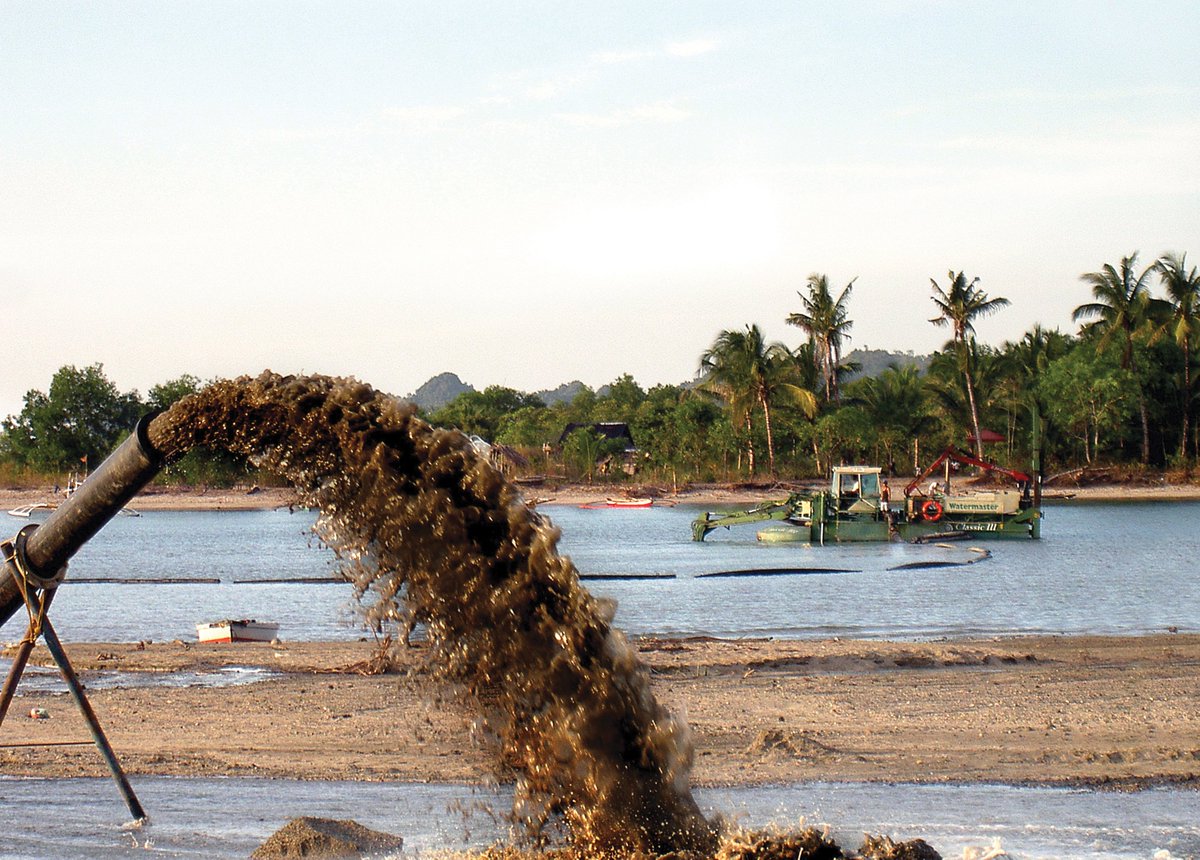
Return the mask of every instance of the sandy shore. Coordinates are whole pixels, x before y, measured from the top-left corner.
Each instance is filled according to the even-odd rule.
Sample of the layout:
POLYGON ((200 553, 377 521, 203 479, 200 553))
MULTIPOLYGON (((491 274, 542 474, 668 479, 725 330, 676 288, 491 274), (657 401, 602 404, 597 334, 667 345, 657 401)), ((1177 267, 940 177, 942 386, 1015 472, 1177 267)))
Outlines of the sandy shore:
MULTIPOLYGON (((869 641, 745 641, 642 639, 634 643, 649 666, 656 694, 691 725, 697 751, 694 782, 706 786, 815 780, 956 781, 1094 785, 1128 788, 1167 783, 1200 786, 1200 635, 1166 634, 1140 637, 1039 637, 916 643, 869 641)), ((268 681, 222 688, 153 686, 93 690, 91 698, 125 767, 133 774, 260 776, 314 779, 477 781, 496 770, 490 751, 472 739, 472 710, 429 679, 420 647, 405 652, 400 673, 366 676, 354 669, 374 651, 371 642, 208 645, 174 643, 69 645, 76 668, 116 670, 135 678, 162 680, 175 673, 210 673, 229 666, 269 669, 268 681)), ((67 695, 30 692, 17 697, 0 737, 0 772, 10 775, 68 776, 104 774, 98 752, 91 746, 24 746, 20 744, 87 740, 87 731, 67 695), (50 720, 28 718, 35 706, 49 710, 50 720)), ((39 647, 34 660, 47 665, 48 655, 39 647)))
MULTIPOLYGON (((792 491, 817 488, 818 484, 790 482, 767 486, 729 485, 695 485, 673 492, 670 486, 641 486, 560 484, 549 481, 521 487, 524 499, 539 506, 575 505, 625 496, 651 496, 659 504, 701 504, 715 507, 751 505, 764 500, 785 498, 792 491)), ((136 497, 129 505, 136 510, 263 510, 288 507, 297 501, 291 488, 251 488, 215 489, 152 486, 136 497)), ((1045 501, 1103 501, 1200 500, 1200 484, 1147 481, 1141 483, 1097 484, 1078 487, 1067 485, 1046 490, 1045 501)), ((51 487, 31 488, 0 487, 0 510, 5 511, 26 504, 59 502, 51 487)))

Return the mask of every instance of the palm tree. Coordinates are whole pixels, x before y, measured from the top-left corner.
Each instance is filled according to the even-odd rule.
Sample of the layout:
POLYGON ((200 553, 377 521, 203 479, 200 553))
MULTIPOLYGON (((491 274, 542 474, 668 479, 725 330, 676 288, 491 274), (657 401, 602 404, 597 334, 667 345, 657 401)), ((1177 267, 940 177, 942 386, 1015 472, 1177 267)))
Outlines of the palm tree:
POLYGON ((1071 315, 1074 321, 1095 320, 1084 328, 1099 334, 1098 347, 1104 348, 1115 339, 1119 339, 1122 351, 1121 368, 1131 372, 1136 380, 1138 404, 1142 428, 1141 463, 1148 466, 1150 455, 1150 440, 1149 419, 1143 383, 1138 373, 1134 343, 1136 333, 1148 328, 1153 309, 1147 282, 1154 267, 1149 267, 1139 274, 1135 273, 1138 251, 1120 260, 1119 269, 1106 263, 1100 271, 1082 274, 1080 279, 1090 285, 1094 301, 1077 306, 1071 315))
POLYGON ((1169 253, 1164 255, 1153 265, 1159 275, 1172 307, 1171 317, 1168 324, 1174 339, 1183 352, 1183 407, 1180 458, 1186 465, 1189 435, 1191 431, 1192 371, 1193 344, 1200 331, 1200 277, 1194 265, 1189 272, 1186 266, 1186 254, 1180 255, 1169 253))
POLYGON ((799 327, 808 334, 815 346, 814 355, 817 368, 823 379, 826 401, 840 401, 837 372, 841 362, 841 348, 844 341, 849 339, 848 332, 853 324, 848 317, 847 304, 855 279, 849 282, 835 301, 832 296, 827 276, 814 273, 808 277, 808 296, 798 292, 804 307, 802 312, 790 314, 787 318, 787 323, 799 327))
POLYGON ((926 408, 925 384, 921 373, 915 365, 891 363, 879 376, 865 378, 847 386, 847 392, 854 391, 853 401, 863 407, 880 433, 880 437, 887 454, 889 467, 894 463, 895 455, 894 447, 907 446, 911 440, 913 463, 913 474, 919 474, 919 438, 934 428, 934 423, 926 408))
MULTIPOLYGON (((792 351, 792 357, 794 372, 794 382, 801 388, 811 391, 818 391, 822 388, 823 375, 821 364, 817 356, 818 347, 814 338, 810 337, 807 341, 800 344, 792 351)), ((817 467, 817 472, 821 472, 820 444, 816 433, 813 433, 810 439, 814 461, 817 467)), ((809 415, 809 420, 815 423, 816 411, 809 415)))
POLYGON ((953 343, 959 358, 959 368, 964 378, 977 457, 983 458, 981 434, 971 358, 971 351, 968 347, 968 338, 973 339, 974 332, 973 323, 975 319, 987 316, 1009 305, 1009 301, 1002 297, 990 298, 976 286, 979 280, 975 278, 968 282, 963 273, 950 270, 948 274, 949 287, 945 290, 932 278, 933 300, 940 314, 930 321, 937 326, 951 325, 953 333, 953 343))
MULTIPOLYGON (((755 407, 761 408, 765 425, 769 470, 775 472, 774 444, 770 409, 776 401, 787 400, 798 406, 810 417, 817 411, 816 399, 812 392, 795 383, 798 378, 791 354, 781 342, 767 343, 757 325, 747 325, 745 331, 728 330, 720 333, 712 345, 701 357, 700 371, 708 377, 702 387, 722 397, 729 405, 735 425, 751 429, 751 416, 755 407)), ((749 469, 754 472, 754 452, 752 434, 748 442, 749 469)))
POLYGON ((1070 349, 1072 342, 1071 337, 1060 332, 1057 328, 1048 330, 1038 323, 1017 342, 1005 342, 1001 349, 1012 372, 1020 378, 1023 388, 1027 388, 1035 383, 1037 378, 1048 366, 1050 362, 1065 355, 1070 349))
POLYGON ((1008 424, 1009 458, 1013 456, 1013 442, 1016 435, 1017 420, 1021 409, 1037 410, 1038 414, 1045 414, 1046 410, 1037 393, 1036 387, 1039 379, 1053 361, 1066 355, 1072 344, 1072 338, 1056 329, 1048 330, 1036 323, 1018 342, 1006 341, 1001 348, 1003 385, 1008 401, 1009 420, 1008 424))
POLYGON ((796 382, 803 388, 814 391, 821 387, 823 378, 816 355, 817 346, 812 338, 798 345, 792 352, 792 356, 796 373, 796 382))

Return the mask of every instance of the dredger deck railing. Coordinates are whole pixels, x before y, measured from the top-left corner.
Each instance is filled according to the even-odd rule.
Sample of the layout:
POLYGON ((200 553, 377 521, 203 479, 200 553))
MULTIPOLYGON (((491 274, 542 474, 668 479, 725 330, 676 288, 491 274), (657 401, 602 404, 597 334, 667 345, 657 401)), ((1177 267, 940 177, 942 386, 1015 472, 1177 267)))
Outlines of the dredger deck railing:
POLYGON ((91 733, 134 819, 147 818, 105 735, 48 616, 48 610, 66 574, 69 559, 114 516, 158 473, 166 460, 151 443, 153 415, 147 415, 137 425, 134 431, 43 523, 26 525, 10 540, 2 542, 4 572, 0 574, 0 628, 24 608, 28 618, 26 632, 14 654, 12 666, 0 695, 0 725, 4 720, 31 653, 39 638, 44 640, 88 726, 91 733))

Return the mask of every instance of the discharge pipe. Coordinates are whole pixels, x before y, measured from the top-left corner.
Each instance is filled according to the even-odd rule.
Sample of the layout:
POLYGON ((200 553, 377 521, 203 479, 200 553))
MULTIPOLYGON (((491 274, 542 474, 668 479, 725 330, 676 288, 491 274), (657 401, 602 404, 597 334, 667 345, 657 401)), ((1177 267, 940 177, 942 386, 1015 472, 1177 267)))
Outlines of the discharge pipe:
POLYGON ((114 516, 156 475, 166 461, 151 443, 150 425, 155 415, 150 413, 141 419, 130 436, 60 505, 54 510, 44 524, 25 526, 5 548, 4 573, 0 577, 0 627, 25 605, 19 583, 23 569, 27 582, 39 588, 53 588, 64 578, 68 560, 114 516))

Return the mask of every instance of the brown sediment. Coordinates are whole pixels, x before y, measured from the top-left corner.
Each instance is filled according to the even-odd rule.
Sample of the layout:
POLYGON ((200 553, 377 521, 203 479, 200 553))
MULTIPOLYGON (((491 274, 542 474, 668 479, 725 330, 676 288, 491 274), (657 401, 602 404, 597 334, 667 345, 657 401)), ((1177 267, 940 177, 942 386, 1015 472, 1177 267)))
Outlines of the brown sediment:
POLYGON ((461 433, 431 428, 416 418, 412 407, 356 381, 317 377, 265 375, 218 383, 177 404, 150 424, 150 439, 169 458, 198 445, 235 452, 290 481, 303 503, 320 508, 316 532, 334 549, 365 600, 372 620, 401 616, 427 625, 435 674, 460 685, 480 704, 503 759, 519 773, 515 812, 536 829, 562 819, 575 845, 592 851, 711 849, 715 834, 693 801, 687 782, 693 753, 685 728, 653 697, 644 667, 611 622, 612 608, 595 600, 579 585, 575 568, 555 551, 559 532, 524 504, 517 490, 479 456, 461 433))
MULTIPOLYGON (((803 827, 793 830, 784 830, 773 828, 768 832, 731 828, 725 830, 713 852, 675 851, 653 858, 641 853, 623 855, 630 860, 800 860, 833 860, 847 856, 860 856, 866 860, 941 860, 939 855, 918 839, 908 843, 894 843, 889 840, 873 841, 869 836, 860 854, 848 854, 825 832, 812 827, 803 827), (929 852, 916 853, 912 850, 918 843, 929 852), (891 854, 878 852, 878 845, 886 845, 891 854)), ((433 860, 595 860, 594 855, 574 847, 545 850, 529 850, 508 846, 499 845, 480 850, 435 850, 427 854, 433 860)))
MULTIPOLYGON (((921 838, 897 843, 889 837, 867 835, 857 851, 846 851, 824 831, 813 827, 802 827, 794 830, 771 829, 767 831, 733 828, 725 830, 714 853, 705 857, 692 852, 672 852, 657 860, 775 860, 834 860, 845 857, 854 857, 863 860, 941 860, 941 855, 921 838)), ((592 860, 592 856, 572 848, 535 852, 504 846, 496 846, 478 851, 435 851, 428 854, 433 860, 592 860)), ((644 855, 633 855, 629 860, 650 860, 644 855)))
MULTIPOLYGON (((687 713, 696 757, 690 780, 704 786, 787 784, 809 781, 992 782, 1129 789, 1158 785, 1200 787, 1200 634, 1165 633, 1148 636, 1024 637, 936 642, 736 640, 643 638, 631 640, 651 672, 654 694, 675 713, 687 713)), ((424 642, 396 652, 393 673, 366 675, 378 646, 371 642, 311 642, 200 644, 193 643, 69 643, 66 649, 87 682, 98 669, 125 673, 134 687, 91 689, 90 696, 127 770, 134 775, 247 776, 318 780, 486 783, 500 776, 487 748, 472 741, 470 703, 442 696, 443 684, 430 673, 424 642), (265 680, 240 687, 169 686, 169 674, 201 675, 231 666, 268 669, 265 680)), ((87 731, 65 695, 21 689, 1 738, 6 744, 87 739, 87 731), (39 721, 24 716, 33 707, 45 708, 52 719, 39 721)), ((94 747, 0 748, 0 771, 11 775, 56 777, 105 774, 94 747)), ((34 665, 54 665, 41 646, 33 654, 34 665)))
POLYGON ((369 854, 373 855, 397 852, 403 848, 403 838, 370 829, 352 820, 317 818, 307 816, 294 819, 275 832, 251 854, 251 860, 286 860, 290 858, 311 858, 317 860, 324 858, 354 858, 369 854))

